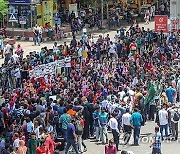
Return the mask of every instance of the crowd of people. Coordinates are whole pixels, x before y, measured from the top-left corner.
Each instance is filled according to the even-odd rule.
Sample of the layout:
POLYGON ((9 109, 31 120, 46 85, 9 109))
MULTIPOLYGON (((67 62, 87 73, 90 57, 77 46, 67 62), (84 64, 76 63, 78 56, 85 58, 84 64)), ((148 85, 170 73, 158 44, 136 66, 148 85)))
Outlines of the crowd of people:
POLYGON ((141 128, 149 119, 155 121, 159 127, 155 127, 155 141, 152 145, 154 154, 160 153, 161 149, 161 139, 169 139, 178 140, 178 134, 179 108, 178 103, 180 100, 180 71, 178 63, 180 55, 179 32, 169 32, 167 35, 162 32, 158 33, 145 29, 137 24, 130 27, 128 31, 122 28, 117 33, 115 37, 116 42, 112 41, 109 35, 105 36, 100 35, 96 42, 91 35, 84 33, 79 42, 74 35, 69 46, 65 41, 62 46, 55 42, 52 49, 45 47, 41 48, 41 52, 32 52, 24 58, 23 55, 23 48, 19 44, 17 50, 13 51, 12 46, 8 44, 3 48, 5 60, 0 70, 0 110, 0 147, 1 153, 22 154, 28 153, 31 154, 56 153, 55 149, 59 149, 63 150, 65 145, 65 154, 69 152, 71 145, 77 154, 86 152, 88 147, 83 141, 94 137, 96 141, 105 144, 105 154, 116 154, 119 149, 119 137, 122 131, 124 132, 124 144, 128 144, 133 131, 134 146, 138 146, 141 128), (46 65, 50 63, 65 58, 71 58, 71 62, 63 67, 60 72, 55 75, 49 74, 39 77, 29 75, 29 71, 42 64, 46 65), (112 131, 113 139, 108 142, 109 138, 107 131, 108 129, 112 131), (162 131, 165 130, 165 138, 162 131))

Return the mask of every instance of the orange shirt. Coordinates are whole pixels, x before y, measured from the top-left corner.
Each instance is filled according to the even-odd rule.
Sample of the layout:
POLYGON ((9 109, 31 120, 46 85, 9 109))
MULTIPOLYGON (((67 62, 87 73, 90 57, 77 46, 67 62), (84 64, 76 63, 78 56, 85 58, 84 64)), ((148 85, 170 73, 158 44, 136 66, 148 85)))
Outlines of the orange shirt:
POLYGON ((77 112, 71 109, 67 111, 67 115, 68 113, 71 117, 72 119, 75 115, 76 113, 77 112))

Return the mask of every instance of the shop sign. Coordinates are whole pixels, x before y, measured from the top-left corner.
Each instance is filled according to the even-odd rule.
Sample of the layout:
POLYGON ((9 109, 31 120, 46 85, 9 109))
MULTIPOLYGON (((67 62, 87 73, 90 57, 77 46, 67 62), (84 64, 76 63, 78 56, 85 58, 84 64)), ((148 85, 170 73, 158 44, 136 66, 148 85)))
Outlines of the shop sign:
POLYGON ((41 4, 41 0, 31 0, 31 4, 41 4))
POLYGON ((164 15, 156 15, 155 18, 155 32, 159 32, 163 31, 164 32, 168 32, 168 16, 164 15))
POLYGON ((19 23, 23 25, 26 24, 27 19, 26 18, 25 16, 20 16, 19 19, 19 23))
POLYGON ((31 0, 9 0, 9 3, 22 4, 26 4, 31 2, 31 0))
POLYGON ((171 18, 170 21, 170 25, 171 31, 178 31, 179 29, 180 23, 178 18, 171 18))
POLYGON ((17 22, 18 21, 17 16, 17 14, 15 13, 10 13, 9 15, 8 13, 8 18, 9 20, 7 21, 12 22, 17 22))
POLYGON ((71 12, 73 11, 74 12, 76 17, 78 16, 77 3, 75 4, 69 4, 69 14, 73 13, 71 12))

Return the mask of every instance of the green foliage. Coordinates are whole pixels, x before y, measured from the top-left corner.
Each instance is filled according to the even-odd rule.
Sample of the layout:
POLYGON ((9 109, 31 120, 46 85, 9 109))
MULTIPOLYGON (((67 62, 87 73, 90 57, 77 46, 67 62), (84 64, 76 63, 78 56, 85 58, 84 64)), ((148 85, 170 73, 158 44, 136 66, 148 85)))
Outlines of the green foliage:
POLYGON ((90 7, 96 6, 98 0, 80 0, 81 5, 86 6, 92 6, 90 7))
POLYGON ((4 15, 6 15, 8 12, 8 2, 5 0, 0 0, 0 19, 2 19, 4 15))

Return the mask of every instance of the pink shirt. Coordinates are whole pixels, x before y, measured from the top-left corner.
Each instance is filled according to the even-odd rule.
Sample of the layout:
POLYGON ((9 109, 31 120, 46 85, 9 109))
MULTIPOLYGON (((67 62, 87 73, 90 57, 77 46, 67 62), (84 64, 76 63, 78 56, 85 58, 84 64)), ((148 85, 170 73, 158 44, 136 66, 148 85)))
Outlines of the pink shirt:
POLYGON ((58 143, 56 143, 49 137, 47 137, 46 140, 46 146, 48 150, 49 153, 50 151, 50 154, 54 154, 54 150, 56 145, 57 147, 58 143))
POLYGON ((117 151, 115 143, 113 146, 109 146, 109 144, 106 144, 105 147, 105 154, 117 154, 117 151))

